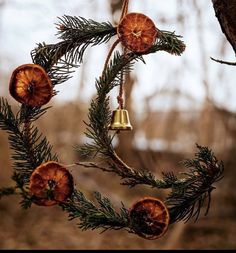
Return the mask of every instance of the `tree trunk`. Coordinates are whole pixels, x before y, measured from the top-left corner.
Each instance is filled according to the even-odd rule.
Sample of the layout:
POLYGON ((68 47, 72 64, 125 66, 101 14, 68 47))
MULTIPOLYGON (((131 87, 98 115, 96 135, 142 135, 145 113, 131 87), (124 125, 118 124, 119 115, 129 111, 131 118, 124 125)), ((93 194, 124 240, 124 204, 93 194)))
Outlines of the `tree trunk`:
POLYGON ((226 36, 228 41, 229 41, 233 48, 235 53, 236 53, 236 0, 212 0, 214 9, 222 30, 223 32, 226 36))

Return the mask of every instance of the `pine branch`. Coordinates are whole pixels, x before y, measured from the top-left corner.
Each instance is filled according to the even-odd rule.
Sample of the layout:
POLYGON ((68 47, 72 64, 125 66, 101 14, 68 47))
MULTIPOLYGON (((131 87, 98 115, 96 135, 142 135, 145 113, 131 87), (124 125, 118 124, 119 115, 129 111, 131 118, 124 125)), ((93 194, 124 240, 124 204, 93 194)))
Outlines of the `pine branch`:
POLYGON ((61 203, 60 205, 64 211, 68 212, 69 220, 79 219, 78 227, 83 230, 89 230, 102 229, 101 233, 102 233, 108 230, 119 230, 124 229, 130 233, 136 234, 141 231, 137 227, 135 220, 129 216, 129 212, 122 202, 119 212, 116 211, 108 198, 102 197, 99 192, 95 192, 94 195, 96 203, 93 202, 87 199, 81 191, 75 190, 71 198, 65 203, 61 203))
MULTIPOLYGON (((206 151, 209 149, 198 146, 200 151, 196 156, 195 164, 190 164, 195 166, 195 170, 190 170, 190 172, 184 174, 188 177, 184 179, 179 179, 172 173, 163 174, 163 179, 159 180, 150 172, 142 170, 136 170, 130 167, 119 158, 113 149, 112 142, 113 137, 109 136, 108 126, 111 119, 111 112, 108 106, 109 102, 108 93, 115 87, 120 84, 121 71, 128 73, 131 69, 135 61, 139 60, 143 60, 142 55, 131 53, 125 55, 121 55, 116 52, 100 79, 96 81, 97 98, 91 102, 91 106, 89 110, 89 123, 86 123, 87 127, 85 135, 93 141, 78 149, 81 154, 86 156, 94 154, 99 155, 108 160, 107 164, 109 168, 99 166, 93 163, 87 164, 84 167, 94 167, 107 172, 111 172, 116 174, 124 180, 122 184, 133 187, 139 184, 144 184, 159 189, 172 189, 172 192, 167 201, 170 207, 171 217, 171 222, 187 219, 194 217, 197 219, 204 201, 206 198, 210 199, 210 195, 213 188, 212 184, 217 181, 217 176, 222 174, 223 170, 221 170, 223 163, 220 164, 219 170, 215 169, 213 174, 208 170, 204 170, 204 177, 202 175, 202 163, 209 162, 211 156, 206 151), (209 179, 203 182, 203 177, 209 179), (203 156, 205 149, 207 155, 203 156), (199 207, 195 210, 196 204, 199 207)), ((181 55, 185 48, 185 44, 173 33, 164 31, 160 31, 156 42, 146 54, 154 53, 158 51, 163 50, 176 55, 181 55)), ((78 164, 83 166, 83 162, 78 164)), ((210 166, 216 166, 216 163, 210 166)), ((210 204, 208 202, 208 210, 210 204)), ((187 162, 184 164, 187 166, 187 162)))
POLYGON ((180 55, 184 51, 185 47, 184 43, 178 38, 181 37, 172 33, 164 31, 159 31, 156 43, 153 45, 149 51, 142 54, 136 54, 131 52, 122 56, 119 52, 115 52, 113 58, 109 63, 103 74, 100 78, 96 80, 97 98, 91 102, 91 106, 88 113, 89 123, 85 123, 87 127, 85 134, 88 138, 92 140, 92 143, 87 143, 81 147, 76 148, 82 156, 88 156, 92 154, 99 154, 104 155, 108 157, 115 157, 114 150, 112 146, 112 138, 108 132, 108 126, 110 122, 111 116, 111 112, 109 106, 109 99, 107 96, 110 91, 121 83, 121 73, 127 74, 131 71, 133 66, 136 61, 140 60, 145 63, 142 56, 148 54, 155 53, 163 50, 173 54, 180 55))
POLYGON ((109 100, 106 96, 110 91, 112 89, 120 84, 121 71, 128 73, 132 68, 133 64, 135 60, 142 60, 142 57, 133 53, 126 55, 121 55, 117 51, 114 56, 113 60, 111 60, 103 76, 96 80, 96 86, 98 97, 94 100, 92 100, 88 115, 89 121, 91 123, 85 123, 87 126, 85 134, 89 138, 93 140, 93 142, 89 144, 88 143, 83 146, 78 148, 78 150, 83 156, 88 155, 94 153, 98 153, 109 156, 113 150, 112 145, 112 138, 108 132, 108 126, 110 122, 111 116, 111 112, 109 106, 109 100))
POLYGON ((78 219, 80 220, 79 225, 80 229, 84 230, 93 229, 91 230, 102 228, 103 232, 107 230, 112 229, 118 230, 127 227, 128 223, 128 212, 123 205, 120 209, 120 213, 117 213, 108 198, 102 197, 100 193, 96 192, 94 194, 97 204, 96 205, 92 202, 86 198, 82 192, 75 190, 69 201, 60 205, 63 209, 69 213, 69 220, 78 219))
POLYGON ((202 147, 197 144, 198 151, 195 155, 195 159, 191 160, 187 160, 183 163, 185 167, 189 168, 189 172, 183 173, 186 177, 186 183, 185 187, 181 188, 173 188, 171 193, 168 197, 166 202, 169 208, 171 220, 171 224, 172 223, 182 220, 187 221, 191 218, 195 217, 195 221, 197 220, 200 214, 202 206, 207 202, 207 206, 205 214, 206 216, 210 207, 211 197, 211 193, 214 188, 213 184, 217 182, 223 178, 222 173, 223 175, 224 167, 223 162, 218 162, 212 151, 206 147, 202 147))
MULTIPOLYGON (((15 117, 11 107, 8 103, 6 99, 0 97, 0 128, 8 133, 8 139, 10 144, 10 148, 13 150, 13 154, 11 156, 13 163, 14 174, 13 174, 12 178, 16 183, 15 190, 19 188, 22 199, 20 203, 22 207, 26 209, 30 207, 32 203, 32 199, 29 195, 26 189, 27 184, 29 183, 29 179, 34 169, 44 162, 52 160, 57 161, 58 159, 56 154, 52 154, 52 147, 47 140, 39 131, 37 127, 31 125, 31 123, 35 121, 40 117, 45 114, 48 108, 32 108, 25 105, 22 105, 15 117), (25 125, 27 121, 28 126, 26 129, 25 125)), ((8 193, 4 190, 5 195, 8 193)), ((10 187, 9 190, 10 193, 10 187)))
POLYGON ((12 177, 13 181, 17 182, 15 187, 4 187, 0 189, 0 200, 5 196, 15 195, 19 194, 22 196, 22 200, 20 202, 20 206, 21 204, 22 208, 26 209, 30 207, 32 203, 32 198, 29 194, 25 189, 25 183, 22 177, 19 173, 14 172, 13 176, 12 177), (20 192, 18 191, 19 189, 20 191, 20 192))
POLYGON ((74 40, 78 42, 79 41, 85 43, 89 43, 93 45, 93 46, 108 42, 112 36, 116 34, 116 28, 112 26, 113 25, 109 22, 104 22, 100 23, 95 21, 91 19, 88 20, 82 17, 74 17, 66 15, 62 16, 64 17, 59 17, 58 31, 59 39, 66 40, 74 40))
POLYGON ((15 117, 19 118, 19 124, 23 124, 27 120, 28 123, 32 123, 36 121, 46 113, 48 109, 52 108, 50 107, 44 107, 46 108, 38 107, 30 107, 24 104, 22 104, 20 110, 18 111, 18 115, 15 117))
MULTIPOLYGON (((77 162, 76 165, 82 166, 86 168, 95 168, 105 172, 111 172, 116 174, 121 177, 122 181, 123 179, 126 181, 122 182, 122 185, 126 185, 130 188, 134 187, 138 185, 148 185, 154 188, 159 188, 163 189, 166 188, 170 188, 170 186, 169 182, 166 182, 161 180, 157 180, 153 174, 149 171, 140 169, 141 170, 136 170, 132 168, 125 166, 120 167, 115 164, 110 162, 106 163, 106 165, 102 166, 92 162, 77 162)), ((179 182, 174 182, 177 183, 179 182)))
POLYGON ((13 150, 12 159, 14 161, 13 165, 14 171, 20 174, 22 178, 23 182, 28 183, 30 175, 35 168, 45 161, 52 160, 57 160, 57 155, 52 155, 52 147, 49 143, 46 138, 42 136, 37 127, 32 126, 26 130, 23 125, 27 116, 31 123, 37 119, 45 113, 45 109, 40 109, 38 108, 32 109, 31 114, 30 113, 29 108, 24 107, 18 112, 16 117, 6 99, 0 97, 0 128, 6 131, 10 136, 8 137, 11 149, 13 150))
POLYGON ((158 30, 157 38, 156 42, 152 48, 147 52, 150 53, 158 51, 165 51, 171 54, 179 56, 185 51, 186 46, 182 40, 179 40, 183 37, 181 36, 175 35, 175 33, 174 32, 164 31, 158 30))
MULTIPOLYGON (((120 84, 121 72, 123 71, 126 75, 131 71, 134 63, 138 60, 144 61, 142 55, 131 53, 124 55, 120 55, 119 52, 115 52, 114 56, 108 65, 101 78, 96 80, 97 98, 91 102, 91 106, 88 113, 89 123, 85 123, 87 127, 85 133, 86 137, 93 141, 85 144, 81 147, 77 147, 78 152, 83 156, 91 156, 92 154, 105 156, 106 158, 110 158, 115 162, 109 165, 110 167, 109 172, 113 172, 119 175, 123 179, 127 179, 123 184, 133 187, 138 184, 147 184, 153 187, 162 188, 167 188, 170 186, 163 181, 157 180, 151 173, 142 170, 138 171, 135 170, 126 165, 122 160, 118 158, 113 148, 112 143, 113 137, 109 135, 108 125, 110 124, 111 118, 111 112, 109 106, 109 99, 107 95, 112 89, 120 84)), ((146 54, 154 53, 161 50, 167 50, 175 49, 177 55, 177 44, 182 45, 182 42, 178 40, 178 37, 172 33, 163 32, 163 39, 158 39, 157 43, 146 54)))
MULTIPOLYGON (((188 173, 183 173, 188 177, 184 179, 179 179, 172 173, 163 174, 163 180, 157 180, 151 172, 140 170, 135 170, 126 165, 115 153, 111 146, 104 146, 97 137, 95 131, 95 135, 87 135, 87 137, 93 138, 97 141, 95 143, 101 144, 100 148, 104 148, 106 150, 101 154, 104 154, 114 162, 108 162, 109 168, 100 167, 95 164, 90 164, 90 167, 94 167, 107 172, 111 172, 115 173, 121 177, 121 179, 126 179, 123 184, 133 187, 139 184, 145 184, 160 189, 165 189, 169 188, 172 189, 172 193, 168 198, 167 202, 170 207, 171 223, 181 220, 188 220, 193 217, 197 219, 200 213, 200 210, 204 203, 204 200, 208 199, 208 203, 207 212, 209 209, 211 192, 213 188, 212 184, 220 180, 223 172, 223 164, 222 162, 218 164, 216 158, 210 150, 205 147, 197 146, 200 152, 196 154, 196 159, 192 160, 186 160, 184 164, 187 168, 192 167, 194 168, 188 173)), ((95 151, 94 145, 90 144, 91 150, 95 151)), ((90 123, 94 118, 90 117, 90 123)), ((96 127, 99 128, 99 121, 96 127)), ((98 148, 97 152, 102 152, 98 148)), ((107 131, 107 127, 103 130, 107 131)), ((105 136, 107 136, 107 132, 105 132, 105 136)))
POLYGON ((28 190, 27 192, 27 187, 24 186, 26 186, 25 177, 23 173, 17 173, 15 170, 12 177, 12 180, 16 182, 16 188, 15 186, 16 191, 18 188, 20 191, 21 192, 16 192, 20 194, 22 198, 20 202, 21 207, 25 209, 27 209, 31 207, 33 200, 34 199, 30 196, 28 190))
POLYGON ((31 52, 31 56, 34 63, 41 65, 45 69, 49 76, 52 81, 53 85, 57 85, 66 81, 71 77, 71 73, 73 73, 72 68, 78 67, 78 64, 82 63, 84 53, 88 46, 95 46, 104 43, 108 42, 110 38, 116 34, 116 30, 109 22, 105 22, 99 23, 91 19, 87 20, 81 17, 73 17, 65 15, 59 19, 58 30, 59 39, 63 40, 56 44, 49 44, 41 43, 31 52))
MULTIPOLYGON (((85 144, 83 147, 78 147, 77 149, 81 155, 86 156, 93 153, 99 153, 104 155, 111 156, 114 151, 111 144, 112 138, 108 132, 108 126, 110 122, 111 116, 111 112, 109 106, 109 99, 107 95, 112 89, 120 84, 121 72, 127 74, 131 71, 133 66, 136 61, 140 60, 145 63, 142 55, 133 53, 132 52, 124 55, 122 55, 117 51, 106 69, 103 76, 96 80, 97 98, 91 102, 91 106, 88 113, 89 123, 86 123, 87 126, 85 135, 94 142, 85 144)), ((149 53, 154 53, 163 49, 166 48, 161 45, 158 47, 154 45, 151 49, 149 53)))
POLYGON ((71 74, 75 71, 71 69, 79 66, 78 65, 68 62, 67 63, 65 59, 61 59, 66 52, 71 50, 71 49, 73 45, 72 43, 67 41, 65 43, 64 41, 56 44, 49 44, 41 43, 37 44, 37 48, 31 51, 31 56, 33 63, 37 64, 42 66, 48 74, 48 75, 54 86, 61 83, 65 82, 71 78, 71 74))
POLYGON ((115 164, 110 162, 108 168, 106 167, 99 166, 95 163, 76 163, 79 165, 89 168, 96 168, 106 172, 110 172, 115 173, 122 178, 126 180, 121 184, 131 187, 141 184, 148 185, 157 189, 171 189, 172 191, 166 201, 170 213, 171 223, 177 222, 182 220, 187 221, 192 218, 198 219, 201 209, 207 200, 207 205, 205 215, 207 215, 210 207, 211 193, 214 188, 213 184, 221 180, 224 169, 223 161, 218 162, 212 151, 205 147, 197 145, 198 151, 195 155, 195 159, 189 159, 184 161, 183 164, 190 171, 185 173, 180 174, 187 177, 180 179, 172 172, 168 173, 163 173, 163 180, 157 180, 151 172, 142 170, 135 170, 131 168, 124 167, 120 167, 115 164))
POLYGON ((183 186, 187 182, 180 180, 177 179, 173 181, 166 177, 167 176, 163 173, 164 176, 162 180, 157 179, 150 171, 142 169, 136 170, 132 168, 127 168, 127 166, 118 166, 114 163, 110 163, 110 172, 116 173, 117 175, 121 177, 121 180, 124 180, 121 185, 125 185, 131 188, 132 188, 138 185, 147 185, 153 188, 160 189, 168 189, 174 187, 179 187, 183 186))

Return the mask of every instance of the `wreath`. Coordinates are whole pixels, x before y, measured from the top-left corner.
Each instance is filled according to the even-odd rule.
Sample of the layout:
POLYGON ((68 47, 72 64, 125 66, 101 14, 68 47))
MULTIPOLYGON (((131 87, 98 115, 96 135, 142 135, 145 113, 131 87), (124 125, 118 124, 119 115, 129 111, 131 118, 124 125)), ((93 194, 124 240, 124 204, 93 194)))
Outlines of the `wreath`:
POLYGON ((210 209, 211 193, 214 188, 213 184, 221 179, 224 168, 223 162, 217 160, 210 148, 197 145, 197 151, 194 159, 188 159, 183 162, 188 171, 175 176, 174 172, 164 173, 162 179, 157 179, 149 170, 136 169, 129 166, 118 156, 113 145, 113 137, 125 130, 132 130, 128 113, 124 106, 123 92, 125 87, 125 76, 131 71, 134 64, 138 61, 145 63, 144 56, 162 51, 179 56, 185 51, 185 45, 181 38, 174 33, 158 29, 149 17, 141 13, 128 13, 129 0, 124 0, 119 24, 115 28, 110 22, 99 22, 81 17, 74 17, 65 15, 60 18, 57 26, 60 42, 53 44, 40 43, 31 53, 33 63, 21 65, 13 71, 8 89, 12 97, 22 105, 15 114, 6 99, 0 98, 0 128, 8 132, 10 147, 12 151, 14 187, 7 187, 0 189, 0 198, 7 195, 20 194, 22 198, 20 203, 23 208, 29 208, 32 203, 42 206, 58 205, 64 211, 68 212, 69 219, 78 219, 80 229, 84 230, 91 229, 124 229, 146 239, 156 239, 164 235, 171 224, 181 221, 187 221, 192 218, 198 219, 202 207, 206 205, 205 216, 210 209), (83 156, 90 159, 98 157, 100 162, 77 162, 73 165, 99 169, 104 172, 115 173, 121 178, 121 184, 132 187, 142 184, 157 190, 169 188, 170 192, 166 199, 161 199, 157 196, 151 196, 140 199, 128 208, 122 203, 119 212, 114 208, 110 200, 95 191, 95 202, 87 199, 81 190, 75 188, 73 177, 67 166, 60 163, 57 154, 53 153, 52 145, 48 141, 34 124, 51 107, 43 107, 57 94, 55 86, 68 80, 76 67, 82 64, 85 50, 90 46, 96 46, 107 42, 114 36, 118 37, 111 48, 106 60, 102 74, 96 81, 97 97, 92 100, 88 112, 88 122, 84 122, 87 126, 85 134, 90 139, 89 143, 77 147, 77 151, 83 156), (118 108, 112 112, 109 105, 109 92, 119 86, 118 108), (122 47, 122 53, 118 50, 114 51, 119 42, 122 47))

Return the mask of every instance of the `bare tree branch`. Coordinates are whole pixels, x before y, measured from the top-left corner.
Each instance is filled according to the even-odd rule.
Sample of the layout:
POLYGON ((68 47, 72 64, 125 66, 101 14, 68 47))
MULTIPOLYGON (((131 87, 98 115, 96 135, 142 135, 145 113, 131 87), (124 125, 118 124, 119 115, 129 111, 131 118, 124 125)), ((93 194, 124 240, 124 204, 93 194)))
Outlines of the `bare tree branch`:
POLYGON ((235 17, 236 11, 236 0, 212 0, 216 15, 220 24, 222 31, 225 35, 228 41, 229 41, 233 48, 235 53, 236 53, 236 21, 235 17))
POLYGON ((215 59, 211 57, 211 61, 212 60, 219 63, 228 65, 232 66, 236 66, 236 62, 231 62, 220 60, 215 59))

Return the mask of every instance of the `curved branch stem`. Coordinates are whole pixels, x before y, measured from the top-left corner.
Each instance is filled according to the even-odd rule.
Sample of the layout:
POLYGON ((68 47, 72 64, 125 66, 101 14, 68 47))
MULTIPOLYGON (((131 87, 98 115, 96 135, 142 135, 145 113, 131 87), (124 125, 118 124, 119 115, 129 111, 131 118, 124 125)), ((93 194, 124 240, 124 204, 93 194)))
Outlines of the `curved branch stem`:
POLYGON ((211 57, 211 61, 212 60, 218 63, 223 64, 229 65, 232 66, 236 66, 236 62, 230 62, 221 60, 215 59, 211 57))
POLYGON ((102 73, 102 76, 104 76, 105 72, 107 67, 112 54, 114 50, 120 41, 118 38, 113 44, 110 50, 109 51, 108 55, 107 55, 106 59, 102 73))

